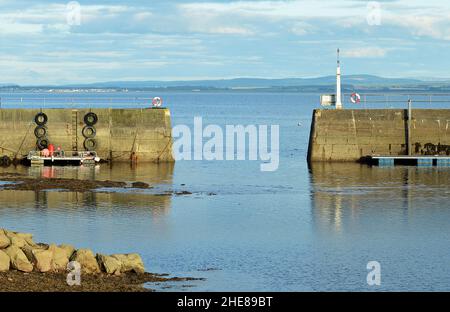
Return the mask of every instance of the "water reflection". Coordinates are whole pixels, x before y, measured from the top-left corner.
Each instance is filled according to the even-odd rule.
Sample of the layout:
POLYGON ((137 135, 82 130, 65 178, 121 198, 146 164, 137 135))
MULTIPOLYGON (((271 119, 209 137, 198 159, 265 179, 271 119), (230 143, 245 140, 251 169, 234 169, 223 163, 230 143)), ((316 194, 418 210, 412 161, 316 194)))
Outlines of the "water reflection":
POLYGON ((434 209, 440 207, 449 195, 448 184, 450 177, 450 168, 429 168, 407 167, 382 168, 350 163, 314 163, 310 169, 312 208, 313 219, 320 229, 340 233, 345 230, 349 231, 364 218, 369 217, 374 222, 381 220, 388 223, 394 219, 408 224, 412 215, 422 209, 434 209))
POLYGON ((144 163, 133 166, 127 163, 118 163, 112 165, 106 164, 91 166, 81 166, 77 167, 69 166, 42 167, 38 166, 34 167, 28 167, 22 166, 6 168, 1 168, 0 173, 13 172, 27 175, 33 177, 59 178, 80 179, 102 180, 123 181, 127 181, 131 182, 138 181, 146 182, 152 184, 172 184, 174 164, 170 163, 152 164, 154 163, 144 163))
MULTIPOLYGON (((148 193, 143 190, 118 190, 114 192, 105 192, 99 191, 79 193, 75 192, 62 192, 54 190, 48 191, 5 191, 0 191, 0 213, 7 213, 7 208, 20 208, 33 207, 42 211, 49 210, 57 210, 84 209, 95 210, 97 214, 110 214, 112 208, 120 208, 127 209, 127 213, 133 212, 138 214, 149 209, 153 216, 165 215, 170 211, 171 203, 171 196, 164 196, 148 193)), ((90 167, 25 167, 21 166, 0 169, 0 174, 11 173, 34 177, 57 178, 103 180, 134 182, 139 181, 147 183, 156 188, 168 189, 172 186, 174 165, 167 163, 162 164, 140 164, 134 167, 127 164, 116 164, 112 167, 105 165, 90 167)))

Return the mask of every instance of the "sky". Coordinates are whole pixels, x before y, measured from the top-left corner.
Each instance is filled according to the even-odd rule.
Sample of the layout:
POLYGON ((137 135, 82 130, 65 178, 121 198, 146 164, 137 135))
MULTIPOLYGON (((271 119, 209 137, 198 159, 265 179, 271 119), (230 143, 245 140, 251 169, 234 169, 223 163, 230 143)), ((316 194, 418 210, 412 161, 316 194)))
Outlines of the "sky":
POLYGON ((72 2, 56 1, 0 0, 0 83, 14 83, 29 85, 81 83, 108 81, 220 79, 242 77, 278 78, 327 76, 335 74, 336 48, 341 48, 343 74, 370 74, 388 77, 423 78, 450 78, 450 2, 446 0, 386 0, 377 2, 358 0, 310 0, 256 1, 194 0, 104 1, 100 0, 72 2))

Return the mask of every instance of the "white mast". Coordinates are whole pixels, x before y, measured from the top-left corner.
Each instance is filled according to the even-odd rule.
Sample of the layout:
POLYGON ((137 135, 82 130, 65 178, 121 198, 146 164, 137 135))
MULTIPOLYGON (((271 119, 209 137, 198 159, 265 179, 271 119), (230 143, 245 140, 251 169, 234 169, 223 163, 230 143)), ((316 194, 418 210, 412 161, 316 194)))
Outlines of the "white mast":
POLYGON ((337 52, 337 64, 336 83, 336 101, 335 105, 336 109, 342 109, 341 92, 341 78, 340 59, 340 51, 338 47, 337 52))

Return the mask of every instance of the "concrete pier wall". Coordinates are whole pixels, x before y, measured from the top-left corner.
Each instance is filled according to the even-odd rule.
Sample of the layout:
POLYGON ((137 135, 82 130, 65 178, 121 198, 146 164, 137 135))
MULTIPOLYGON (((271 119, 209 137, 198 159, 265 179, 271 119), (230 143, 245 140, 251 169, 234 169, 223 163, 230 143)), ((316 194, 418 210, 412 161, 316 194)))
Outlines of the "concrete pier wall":
MULTIPOLYGON (((124 162, 129 161, 133 158, 139 162, 173 162, 170 111, 165 109, 45 109, 41 111, 48 116, 47 129, 47 136, 50 142, 66 151, 71 151, 75 149, 81 151, 85 150, 83 145, 85 138, 82 132, 85 125, 84 117, 89 111, 98 115, 98 121, 95 126, 96 132, 95 140, 97 144, 96 151, 102 159, 114 162, 124 162)), ((42 110, 36 109, 0 109, 0 154, 15 158, 24 158, 30 150, 36 149, 37 138, 35 137, 34 130, 37 126, 33 118, 42 110)))
MULTIPOLYGON (((338 162, 353 161, 358 161, 369 155, 406 155, 408 144, 408 111, 399 109, 347 110, 330 110, 316 109, 313 113, 308 154, 309 162, 322 161, 334 161, 338 162)), ((442 109, 414 109, 412 113, 411 137, 412 155, 450 154, 450 110, 442 109)))

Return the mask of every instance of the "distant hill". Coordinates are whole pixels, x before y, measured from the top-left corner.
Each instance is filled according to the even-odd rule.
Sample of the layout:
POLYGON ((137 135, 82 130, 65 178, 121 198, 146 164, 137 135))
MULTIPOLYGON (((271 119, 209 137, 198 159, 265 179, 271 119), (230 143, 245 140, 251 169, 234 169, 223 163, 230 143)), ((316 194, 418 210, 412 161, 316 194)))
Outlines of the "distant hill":
MULTIPOLYGON (((213 80, 173 81, 121 81, 103 82, 84 84, 79 84, 43 86, 18 86, 14 84, 0 84, 0 90, 9 91, 21 90, 34 91, 55 91, 64 92, 68 90, 80 90, 95 91, 99 89, 115 90, 119 91, 126 90, 182 90, 186 91, 199 90, 205 91, 224 90, 244 91, 247 90, 290 92, 333 92, 335 88, 336 78, 334 75, 314 78, 296 78, 274 79, 252 78, 244 78, 213 80)), ((405 91, 450 92, 450 79, 421 79, 387 78, 371 75, 344 75, 342 79, 343 92, 351 92, 355 90, 366 91, 405 91)))
MULTIPOLYGON (((261 88, 282 87, 305 86, 321 86, 334 84, 336 80, 335 75, 315 78, 296 78, 274 79, 250 78, 243 78, 216 80, 171 81, 123 81, 103 82, 88 84, 78 84, 66 85, 62 87, 79 88, 163 88, 186 87, 217 88, 221 89, 238 88, 261 88)), ((350 75, 348 76, 343 76, 343 82, 348 85, 362 85, 366 86, 381 85, 395 85, 416 84, 421 83, 424 81, 413 79, 408 79, 386 78, 369 75, 350 75)))

